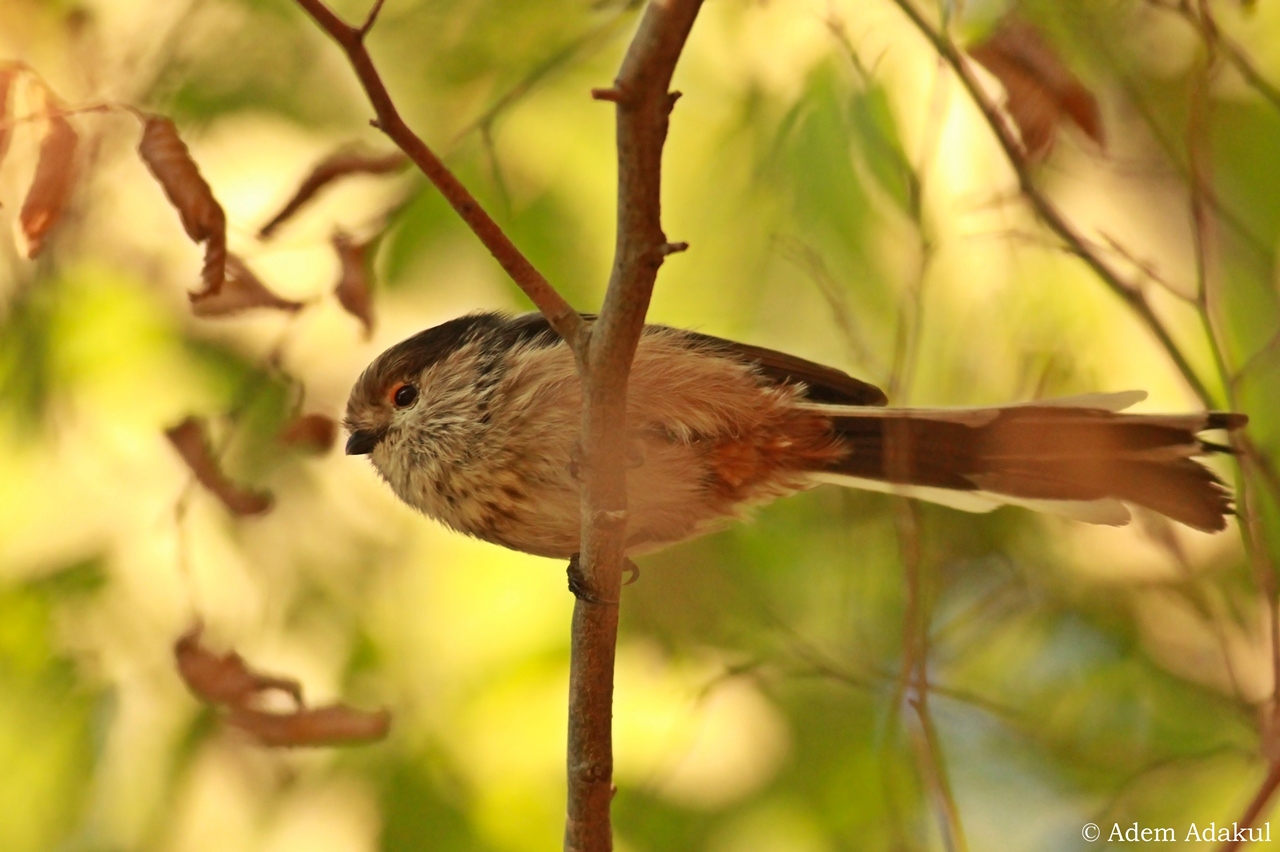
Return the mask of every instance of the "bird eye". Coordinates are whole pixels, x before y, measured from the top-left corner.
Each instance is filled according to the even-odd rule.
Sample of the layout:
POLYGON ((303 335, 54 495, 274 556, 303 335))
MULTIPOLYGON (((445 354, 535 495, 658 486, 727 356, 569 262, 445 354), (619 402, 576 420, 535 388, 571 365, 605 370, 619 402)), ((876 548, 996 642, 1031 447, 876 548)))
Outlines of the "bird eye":
POLYGON ((405 408, 413 404, 418 396, 418 391, 416 387, 410 384, 402 384, 394 392, 392 397, 395 405, 400 408, 405 408))

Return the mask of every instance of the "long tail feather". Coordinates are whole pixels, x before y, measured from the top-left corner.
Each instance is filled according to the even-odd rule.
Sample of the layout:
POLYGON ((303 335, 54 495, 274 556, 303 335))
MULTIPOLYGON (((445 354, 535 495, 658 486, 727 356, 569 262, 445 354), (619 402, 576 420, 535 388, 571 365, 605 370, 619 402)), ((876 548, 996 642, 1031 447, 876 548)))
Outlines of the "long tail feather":
POLYGON ((1238 429, 1248 421, 1244 415, 1217 412, 1181 415, 1133 415, 1117 413, 1098 399, 1088 398, 1088 407, 1058 402, 979 409, 877 409, 822 407, 849 452, 841 460, 813 474, 822 480, 848 480, 847 484, 876 486, 881 483, 926 499, 982 510, 1002 502, 1028 505, 1103 523, 1123 522, 1126 515, 1116 501, 1138 504, 1203 531, 1222 530, 1232 509, 1230 493, 1209 469, 1194 459, 1218 448, 1198 437, 1206 429, 1238 429))

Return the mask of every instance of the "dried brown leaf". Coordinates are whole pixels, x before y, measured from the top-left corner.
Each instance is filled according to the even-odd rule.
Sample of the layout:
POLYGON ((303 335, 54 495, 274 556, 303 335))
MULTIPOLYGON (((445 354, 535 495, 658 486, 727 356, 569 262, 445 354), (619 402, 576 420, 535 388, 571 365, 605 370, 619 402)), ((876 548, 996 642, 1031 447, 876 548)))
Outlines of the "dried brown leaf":
POLYGON ((143 161, 160 184, 172 206, 178 211, 184 230, 195 243, 205 243, 205 261, 202 271, 203 295, 216 293, 223 286, 226 260, 226 229, 225 214, 181 139, 172 121, 162 116, 143 114, 144 128, 138 151, 143 161))
POLYGON ((339 302, 346 311, 360 320, 367 338, 371 335, 374 321, 368 255, 371 242, 356 242, 340 230, 332 238, 332 243, 340 259, 341 273, 335 292, 339 302))
POLYGON ((300 685, 293 679, 264 675, 252 670, 241 656, 234 652, 219 654, 201 646, 202 625, 196 624, 179 638, 173 648, 179 673, 193 694, 207 702, 228 708, 227 722, 246 731, 268 746, 315 746, 367 742, 383 738, 389 729, 390 715, 387 711, 365 712, 340 704, 311 709, 306 708, 300 685), (294 712, 274 712, 255 708, 251 704, 265 692, 272 690, 282 691, 291 697, 298 707, 294 712))
POLYGON ((291 696, 299 708, 304 706, 301 688, 297 681, 286 678, 263 675, 253 671, 237 653, 231 652, 220 655, 200 645, 202 626, 197 623, 175 642, 174 653, 179 672, 189 689, 198 697, 210 703, 232 706, 242 706, 265 691, 278 690, 291 696))
POLYGON ((59 221, 74 189, 76 174, 75 163, 79 137, 68 120, 59 113, 51 112, 46 121, 45 133, 41 143, 35 174, 19 215, 20 248, 28 258, 35 258, 42 250, 46 237, 59 221))
POLYGON ((321 190, 335 181, 348 176, 359 174, 378 175, 391 173, 402 170, 410 164, 408 157, 401 152, 379 155, 347 148, 334 152, 318 163, 301 183, 294 194, 275 216, 261 228, 258 235, 260 239, 268 239, 282 225, 291 218, 301 209, 321 190))
POLYGON ((228 316, 256 308, 265 308, 295 312, 303 307, 302 303, 284 299, 269 290, 266 286, 237 255, 228 253, 225 262, 225 279, 221 287, 213 290, 208 289, 195 293, 189 293, 193 315, 204 318, 228 316))
POLYGON ((312 452, 325 453, 331 449, 336 439, 337 425, 333 419, 321 414, 306 414, 296 418, 281 432, 280 441, 284 444, 312 452))
POLYGON ((2 164, 11 142, 13 129, 9 121, 9 104, 13 90, 23 70, 21 66, 14 64, 8 64, 0 67, 0 164, 2 164))
POLYGON ((385 709, 373 712, 357 710, 341 703, 313 709, 301 709, 292 713, 276 713, 242 707, 233 708, 228 716, 228 722, 252 735, 264 745, 277 747, 298 746, 320 746, 365 743, 383 739, 390 727, 390 713, 385 709))
POLYGON ((173 647, 179 674, 193 694, 205 701, 228 708, 227 722, 253 735, 266 746, 318 746, 369 742, 383 738, 389 730, 390 716, 388 711, 365 712, 340 704, 311 709, 305 706, 300 685, 293 679, 263 675, 251 669, 241 656, 234 652, 219 655, 200 644, 202 628, 198 623, 179 638, 173 647), (273 712, 251 706, 265 691, 280 690, 292 697, 298 708, 291 712, 273 712))
POLYGON ((211 452, 202 421, 190 416, 178 425, 166 431, 166 435, 201 485, 216 496, 233 513, 241 516, 260 514, 270 509, 272 502, 270 495, 242 488, 232 483, 223 472, 211 452))
POLYGON ((1030 23, 1017 18, 1006 18, 988 40, 971 48, 969 54, 1002 82, 1006 92, 1006 107, 1020 133, 1028 159, 1034 162, 1043 159, 1052 149, 1058 124, 1064 116, 1068 117, 1088 136, 1100 145, 1106 144, 1097 99, 1068 69, 1050 45, 1030 23))

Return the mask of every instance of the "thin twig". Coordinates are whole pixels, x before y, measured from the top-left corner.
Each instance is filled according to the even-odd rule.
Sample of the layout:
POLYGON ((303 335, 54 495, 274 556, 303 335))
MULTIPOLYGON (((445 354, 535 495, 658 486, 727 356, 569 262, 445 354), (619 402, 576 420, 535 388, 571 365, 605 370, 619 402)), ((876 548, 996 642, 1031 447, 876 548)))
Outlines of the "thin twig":
POLYGON ((991 129, 1015 173, 1022 193, 1041 220, 1132 310, 1156 338, 1188 386, 1207 408, 1217 408, 1216 400, 1190 363, 1139 287, 1128 281, 1105 261, 1037 186, 1018 141, 993 102, 988 98, 960 50, 946 34, 934 28, 910 0, 891 0, 906 16, 956 74, 991 129))
POLYGON ((384 4, 384 0, 376 0, 368 13, 364 22, 358 31, 358 35, 362 39, 366 36, 375 24, 384 4))
POLYGON ((1158 286, 1175 299, 1191 305, 1197 305, 1197 297, 1184 292, 1163 276, 1154 261, 1141 258, 1108 233, 1099 231, 1099 235, 1108 249, 1134 267, 1150 281, 1158 286))
POLYGON ((365 37, 375 22, 383 0, 377 0, 361 27, 352 27, 332 12, 322 0, 297 0, 298 4, 336 42, 346 55, 378 116, 373 123, 407 154, 473 231, 502 267, 575 351, 579 352, 584 321, 512 242, 470 193, 419 136, 410 129, 399 114, 364 44, 365 37))
POLYGON ((939 739, 931 717, 927 710, 926 691, 921 691, 910 703, 917 713, 919 728, 917 735, 918 759, 926 770, 925 779, 930 792, 937 802, 937 816, 945 847, 950 852, 967 852, 967 845, 952 791, 945 772, 943 756, 939 739))
POLYGON ((1275 355, 1280 349, 1280 328, 1277 328, 1268 342, 1247 358, 1236 370, 1231 378, 1232 387, 1238 387, 1245 377, 1256 368, 1263 364, 1269 357, 1275 355))
POLYGON ((582 33, 537 64, 524 76, 502 94, 474 120, 456 133, 452 143, 456 144, 474 131, 490 132, 493 126, 501 116, 555 72, 584 53, 587 48, 594 48, 611 36, 629 19, 634 4, 627 4, 612 17, 582 33))
POLYGON ((1257 70, 1241 47, 1235 42, 1218 32, 1218 43, 1224 55, 1252 87, 1261 94, 1276 108, 1280 108, 1280 88, 1266 80, 1257 70))
POLYGON ((1186 3, 1166 3, 1148 0, 1149 5, 1175 14, 1184 19, 1200 36, 1203 42, 1212 50, 1217 50, 1237 70, 1247 83, 1274 106, 1280 109, 1280 88, 1266 79, 1258 70, 1242 47, 1223 33, 1209 13, 1206 5, 1201 3, 1199 13, 1186 3))
POLYGON ((818 251, 799 237, 779 237, 775 241, 778 253, 803 271, 815 285, 827 303, 837 328, 845 344, 849 357, 856 363, 865 367, 875 376, 888 375, 888 370, 883 366, 867 343, 867 336, 848 300, 847 287, 835 277, 818 251))
POLYGON ((678 96, 668 90, 674 69, 701 5, 701 0, 666 0, 648 5, 614 82, 618 163, 617 231, 614 264, 601 312, 580 348, 583 364, 583 410, 582 435, 584 464, 580 571, 591 594, 579 597, 574 606, 571 647, 568 749, 568 804, 564 848, 576 852, 601 852, 612 848, 609 808, 613 793, 611 728, 614 661, 627 520, 626 477, 626 389, 631 363, 641 335, 657 272, 667 255, 683 246, 668 242, 660 221, 661 158, 671 110, 678 96))
MULTIPOLYGON (((1118 71, 1117 75, 1128 102, 1147 127, 1152 139, 1164 154, 1173 173, 1184 180, 1189 180, 1190 169, 1181 157, 1183 153, 1170 135, 1160 124, 1156 115, 1148 103, 1137 83, 1122 71, 1118 71)), ((1239 236, 1259 260, 1270 262, 1272 247, 1269 241, 1264 240, 1252 231, 1242 216, 1231 209, 1206 186, 1204 192, 1204 202, 1213 208, 1218 217, 1239 236)))
MULTIPOLYGON (((924 291, 934 252, 934 244, 924 211, 924 171, 939 138, 946 106, 945 80, 938 67, 933 76, 918 161, 919 165, 914 165, 896 140, 875 129, 865 141, 894 162, 906 189, 906 208, 917 237, 918 262, 914 275, 906 284, 899 312, 893 359, 884 391, 892 404, 902 404, 909 395, 914 374, 924 311, 924 291)), ((876 83, 873 71, 862 60, 849 36, 843 21, 832 12, 824 21, 828 31, 842 48, 862 87, 869 92, 876 83)))
POLYGON ((923 587, 923 563, 920 542, 919 515, 916 503, 906 498, 895 498, 895 529, 907 586, 907 597, 903 629, 903 660, 895 692, 894 709, 901 709, 904 695, 910 695, 905 701, 915 712, 918 729, 912 732, 920 774, 933 797, 936 816, 947 852, 964 852, 967 848, 958 806, 954 798, 946 772, 940 742, 929 708, 930 683, 928 678, 930 613, 928 600, 923 587))
MULTIPOLYGON (((1238 410, 1237 385, 1231 378, 1237 374, 1228 363, 1217 324, 1215 307, 1220 303, 1216 228, 1213 214, 1203 201, 1213 184, 1208 154, 1208 132, 1211 108, 1209 86, 1216 69, 1220 45, 1217 28, 1205 7, 1199 17, 1187 12, 1196 21, 1204 42, 1205 55, 1193 80, 1187 124, 1187 147, 1190 167, 1189 196, 1196 274, 1196 294, 1194 302, 1230 407, 1238 410)), ((1260 527, 1261 517, 1253 495, 1255 482, 1261 472, 1253 460, 1257 453, 1243 436, 1232 436, 1232 442, 1241 461, 1236 490, 1243 530, 1242 541, 1250 561, 1256 587, 1268 604, 1273 681, 1272 698, 1272 718, 1266 730, 1274 731, 1280 710, 1280 609, 1274 567, 1267 564, 1267 554, 1260 527)), ((1280 758, 1274 751, 1274 742, 1266 750, 1269 760, 1280 758)))
MULTIPOLYGON (((1195 305, 1231 409, 1238 408, 1235 374, 1228 364, 1215 319, 1215 306, 1219 303, 1215 221, 1204 200, 1210 194, 1212 180, 1207 153, 1210 103, 1209 88, 1224 43, 1206 4, 1201 3, 1198 15, 1185 2, 1179 10, 1201 35, 1205 54, 1193 81, 1187 127, 1187 148, 1190 168, 1189 197, 1196 275, 1195 305)), ((1272 767, 1237 824, 1248 829, 1266 807, 1280 782, 1280 759, 1274 738, 1280 714, 1280 607, 1274 565, 1270 565, 1260 525, 1260 511, 1255 504, 1254 479, 1262 474, 1255 462, 1255 449, 1245 436, 1232 436, 1232 443, 1242 460, 1236 489, 1243 529, 1242 541, 1252 567, 1256 588, 1267 604, 1273 682, 1270 715, 1263 723, 1263 752, 1272 767)), ((1222 852, 1237 849, 1241 842, 1232 839, 1223 845, 1222 852)))

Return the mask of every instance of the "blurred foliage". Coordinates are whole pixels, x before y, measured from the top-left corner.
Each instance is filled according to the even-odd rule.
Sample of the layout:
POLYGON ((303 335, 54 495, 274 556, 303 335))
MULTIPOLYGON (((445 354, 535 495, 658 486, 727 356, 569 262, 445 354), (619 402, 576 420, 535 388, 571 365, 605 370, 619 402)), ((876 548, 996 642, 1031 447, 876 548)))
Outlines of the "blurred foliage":
MULTIPOLYGON (((4 247, 0 287, 0 830, 3 850, 543 850, 560 844, 569 598, 560 565, 457 538, 399 505, 362 460, 282 448, 278 432, 299 411, 340 416, 351 381, 379 350, 416 330, 473 309, 527 305, 430 186, 412 176, 350 179, 263 244, 250 237, 318 158, 350 140, 385 146, 341 55, 287 0, 202 0, 173 4, 15 2, 0 9, 0 58, 26 60, 71 106, 122 102, 172 115, 231 219, 231 246, 303 312, 197 320, 188 312, 201 258, 134 155, 138 128, 119 112, 76 115, 86 168, 51 250, 35 264, 4 247), (214 644, 302 681, 310 699, 392 708, 390 740, 357 750, 265 751, 228 729, 184 691, 172 664, 171 642, 197 618, 214 644), (193 484, 162 432, 190 414, 206 418, 228 475, 276 496, 270 515, 236 519, 193 484), (373 340, 335 304, 334 226, 378 241, 373 340)), ((1260 521, 1252 566, 1238 530, 1204 537, 1144 516, 1125 529, 1098 529, 1009 509, 978 516, 825 487, 761 509, 752 522, 648 558, 623 599, 616 714, 619 849, 800 852, 944 849, 930 772, 943 769, 970 849, 1078 850, 1083 823, 1187 827, 1236 820, 1263 778, 1275 728, 1267 582, 1280 553, 1276 482, 1223 461, 1260 521), (927 652, 928 710, 943 761, 922 760, 918 686, 905 673, 917 640, 927 652)), ((892 3, 708 3, 680 65, 663 189, 666 230, 693 247, 665 265, 651 317, 798 353, 889 385, 898 404, 970 404, 1146 386, 1152 410, 1198 406, 1151 337, 1078 261, 1060 251, 1018 200, 1016 178, 971 104, 892 3)), ((1208 85, 1207 127, 1193 126, 1192 96, 1207 59, 1203 43, 1179 15, 1142 0, 1028 1, 1018 6, 1102 104, 1106 150, 1064 127, 1035 181, 1107 255, 1141 284, 1211 388, 1252 417, 1249 433, 1274 477, 1280 454, 1277 236, 1280 231, 1280 110, 1220 57, 1208 85), (1193 131, 1208 139, 1214 327, 1229 376, 1218 371, 1194 305, 1196 266, 1187 193, 1193 131)), ((389 2, 369 42, 399 107, 574 305, 597 306, 612 262, 613 112, 586 93, 612 79, 640 6, 565 0, 492 4, 389 2)), ((1280 82, 1280 12, 1221 0, 1208 5, 1263 78, 1280 82)), ((21 122, 0 176, 0 217, 12 219, 33 164, 37 134, 21 122)), ((989 35, 1007 4, 944 4, 958 39, 989 35)), ((352 20, 366 10, 352 0, 337 5, 352 20)))

